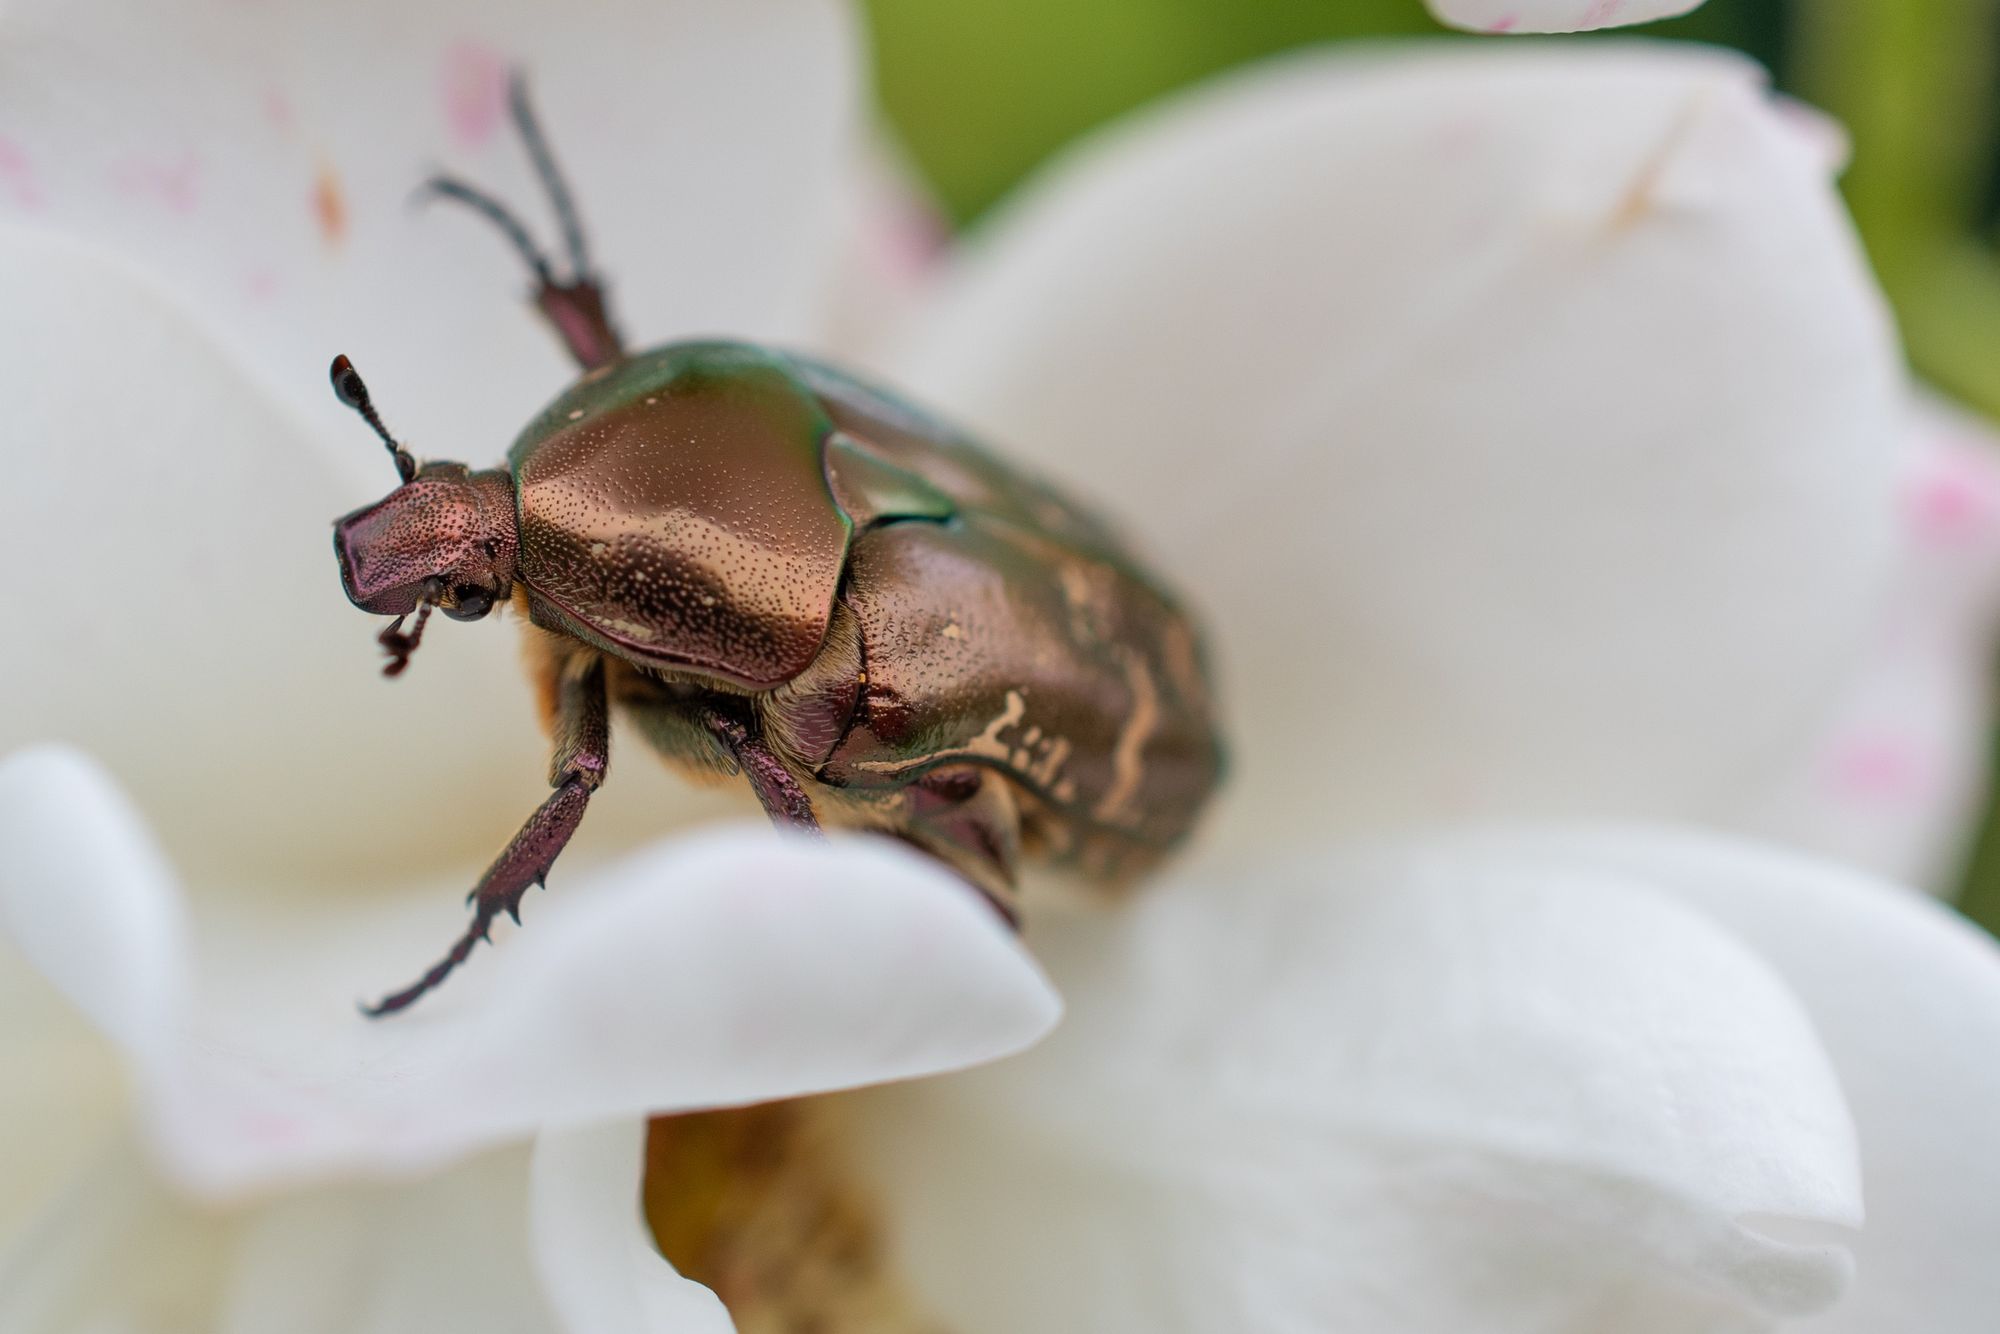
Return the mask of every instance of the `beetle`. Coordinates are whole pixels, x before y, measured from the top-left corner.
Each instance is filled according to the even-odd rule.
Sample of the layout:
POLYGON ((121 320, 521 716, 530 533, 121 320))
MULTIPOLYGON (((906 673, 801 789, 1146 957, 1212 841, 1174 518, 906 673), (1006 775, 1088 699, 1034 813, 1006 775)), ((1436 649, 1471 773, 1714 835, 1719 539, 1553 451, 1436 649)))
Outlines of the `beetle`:
POLYGON ((392 453, 401 483, 385 499, 337 519, 333 538, 345 594, 358 609, 395 618, 379 636, 392 678, 405 669, 433 610, 470 622, 508 603, 526 619, 531 673, 553 749, 549 796, 477 882, 466 933, 414 984, 362 1009, 372 1017, 400 1011, 443 981, 549 871, 605 777, 613 709, 670 762, 745 779, 774 823, 818 835, 823 822, 881 829, 941 859, 1013 921, 1018 867, 1031 858, 1111 888, 1128 882, 1183 839, 1221 776, 1222 757, 1203 642, 1191 618, 1101 519, 897 395, 817 359, 742 342, 686 340, 634 353, 619 336, 571 199, 517 73, 509 84, 509 112, 564 237, 564 274, 497 199, 453 176, 433 176, 421 194, 470 207, 496 225, 532 270, 534 302, 583 373, 520 431, 501 469, 415 459, 386 427, 361 376, 344 355, 332 363, 332 386, 392 453))

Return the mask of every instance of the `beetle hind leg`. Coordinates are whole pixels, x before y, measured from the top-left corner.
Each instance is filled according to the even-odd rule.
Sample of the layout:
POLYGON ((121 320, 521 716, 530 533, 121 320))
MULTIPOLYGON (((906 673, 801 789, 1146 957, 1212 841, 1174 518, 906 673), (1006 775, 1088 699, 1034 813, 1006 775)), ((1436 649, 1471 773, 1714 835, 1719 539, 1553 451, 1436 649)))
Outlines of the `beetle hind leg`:
POLYGON ((964 764, 931 769, 901 793, 904 820, 895 832, 904 841, 945 863, 978 890, 1011 928, 1020 929, 1017 876, 1022 850, 1022 813, 1012 784, 984 765, 964 764))
POLYGON ((560 336, 572 357, 587 371, 613 363, 624 356, 623 343, 610 316, 603 282, 591 263, 583 230, 569 187, 557 165, 529 101, 524 78, 517 69, 509 79, 509 110, 517 131, 531 159, 562 234, 569 272, 562 277, 515 213, 486 192, 446 173, 435 174, 420 187, 417 200, 444 199, 466 206, 496 225, 535 275, 534 303, 560 336))

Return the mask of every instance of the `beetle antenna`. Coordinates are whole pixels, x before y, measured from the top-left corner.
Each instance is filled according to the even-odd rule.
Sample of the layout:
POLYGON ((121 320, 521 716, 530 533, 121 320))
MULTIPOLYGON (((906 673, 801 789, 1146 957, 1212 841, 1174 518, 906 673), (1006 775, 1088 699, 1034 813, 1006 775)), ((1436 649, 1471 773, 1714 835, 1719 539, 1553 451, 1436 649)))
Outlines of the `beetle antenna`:
POLYGON ((604 287, 592 270, 584 231, 567 182, 557 164, 531 104, 524 74, 517 68, 509 75, 508 96, 510 115, 558 223, 570 272, 566 279, 557 278, 551 261, 516 214, 485 191, 443 172, 434 173, 416 192, 414 203, 439 198, 464 204, 496 226, 530 268, 536 280, 532 300, 579 365, 588 371, 622 360, 624 346, 608 310, 604 287))
POLYGON ((556 285, 550 264, 521 221, 504 205, 480 189, 447 174, 439 173, 432 176, 419 186, 412 200, 420 205, 435 196, 464 204, 494 224, 510 242, 533 272, 538 282, 544 286, 556 285))
POLYGON ((569 186, 555 159, 533 109, 528 93, 525 72, 518 68, 510 72, 508 93, 510 113, 558 222, 571 268, 573 282, 589 281, 592 276, 585 237, 569 186))
POLYGON ((415 625, 407 635, 401 629, 406 617, 398 616, 378 637, 378 642, 391 659, 382 668, 384 676, 394 678, 405 670, 411 656, 418 647, 434 604, 426 600, 417 611, 415 625))
POLYGON ((414 458, 388 431, 373 404, 367 387, 347 356, 338 354, 331 364, 330 377, 335 393, 341 402, 361 415, 390 451, 402 481, 408 484, 414 477, 418 468, 414 458))

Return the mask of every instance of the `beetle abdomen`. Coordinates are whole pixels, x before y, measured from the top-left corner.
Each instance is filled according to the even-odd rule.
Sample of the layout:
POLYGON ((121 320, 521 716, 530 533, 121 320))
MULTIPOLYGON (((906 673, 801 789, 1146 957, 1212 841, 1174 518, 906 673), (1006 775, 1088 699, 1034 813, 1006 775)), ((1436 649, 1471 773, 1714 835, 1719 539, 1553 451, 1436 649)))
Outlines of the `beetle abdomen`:
POLYGON ((1220 777, 1221 758, 1204 661, 1192 623, 1101 518, 1032 476, 1009 466, 945 422, 843 371, 805 359, 792 359, 842 434, 950 497, 957 514, 949 522, 904 522, 869 528, 854 538, 844 599, 860 626, 866 679, 851 728, 820 770, 829 781, 852 788, 892 788, 969 763, 999 771, 1021 788, 1040 842, 1098 874, 1123 875, 1184 836, 1220 777))
POLYGON ((1218 779, 1220 759, 1205 676, 1190 625, 1176 607, 1120 567, 1008 520, 971 510, 950 523, 901 523, 870 530, 855 540, 844 599, 860 626, 866 679, 854 724, 821 771, 837 785, 862 788, 904 786, 931 769, 967 762, 1001 770, 1077 837, 1104 832, 1153 850, 1171 845, 1185 833, 1218 779))

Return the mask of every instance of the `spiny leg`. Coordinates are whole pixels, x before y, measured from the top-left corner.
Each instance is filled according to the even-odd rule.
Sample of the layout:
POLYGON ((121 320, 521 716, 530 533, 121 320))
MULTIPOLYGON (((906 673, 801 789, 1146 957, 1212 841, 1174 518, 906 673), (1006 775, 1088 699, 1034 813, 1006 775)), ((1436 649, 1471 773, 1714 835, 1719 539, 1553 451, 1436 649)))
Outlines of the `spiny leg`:
POLYGON ((773 824, 823 837, 809 797, 797 779, 763 740, 753 725, 716 709, 703 715, 704 724, 736 761, 773 824))
POLYGON ((551 784, 556 790, 529 819, 486 872, 468 899, 474 913, 470 925, 448 953, 415 983, 362 1010, 372 1018, 400 1011, 443 982, 489 934, 492 923, 503 910, 518 923, 520 901, 531 884, 544 884, 547 872, 579 825, 591 795, 603 783, 608 759, 608 711, 602 660, 592 657, 563 673, 557 687, 551 784))
POLYGON ((433 176, 419 189, 419 200, 433 196, 464 204, 496 224, 526 263, 536 278, 535 304, 556 330, 573 358, 586 370, 617 362, 624 355, 622 342, 610 317, 603 282, 590 263, 586 242, 571 192, 554 159, 529 100, 523 75, 515 70, 509 81, 509 111, 561 230, 570 271, 567 278, 559 277, 547 257, 515 214, 488 193, 445 173, 433 176))

